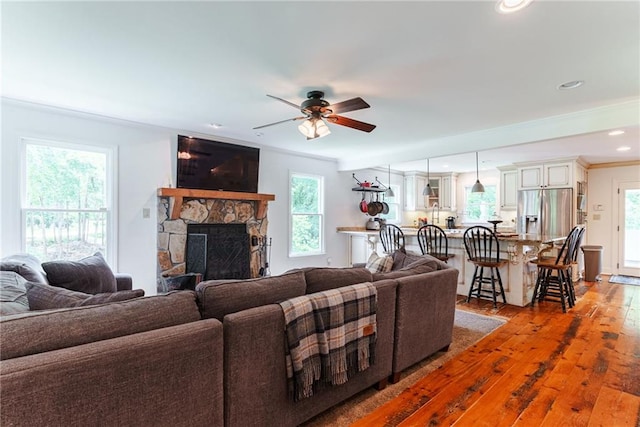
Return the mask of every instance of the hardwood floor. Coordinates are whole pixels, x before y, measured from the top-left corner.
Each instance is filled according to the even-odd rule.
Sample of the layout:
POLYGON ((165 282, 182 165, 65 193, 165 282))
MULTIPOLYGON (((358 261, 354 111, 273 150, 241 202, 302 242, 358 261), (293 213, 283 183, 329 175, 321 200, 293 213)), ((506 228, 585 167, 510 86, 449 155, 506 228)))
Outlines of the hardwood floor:
POLYGON ((545 301, 533 308, 503 305, 494 310, 491 303, 474 299, 468 304, 462 296, 458 301, 458 308, 490 315, 499 315, 510 319, 506 324, 407 389, 402 394, 357 422, 352 426, 434 426, 438 425, 475 426, 640 426, 640 286, 609 284, 606 275, 603 282, 579 282, 576 286, 578 300, 575 307, 563 313, 559 302, 545 301))

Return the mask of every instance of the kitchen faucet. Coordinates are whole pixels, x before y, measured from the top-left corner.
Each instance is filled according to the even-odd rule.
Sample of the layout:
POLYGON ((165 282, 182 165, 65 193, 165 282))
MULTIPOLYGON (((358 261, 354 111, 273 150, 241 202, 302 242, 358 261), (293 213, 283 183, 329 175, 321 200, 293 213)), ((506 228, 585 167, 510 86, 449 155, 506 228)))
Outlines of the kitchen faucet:
POLYGON ((437 224, 439 223, 439 219, 440 209, 439 204, 436 202, 434 202, 432 206, 432 222, 433 224, 437 224), (437 220, 436 217, 435 213, 437 207, 437 220))

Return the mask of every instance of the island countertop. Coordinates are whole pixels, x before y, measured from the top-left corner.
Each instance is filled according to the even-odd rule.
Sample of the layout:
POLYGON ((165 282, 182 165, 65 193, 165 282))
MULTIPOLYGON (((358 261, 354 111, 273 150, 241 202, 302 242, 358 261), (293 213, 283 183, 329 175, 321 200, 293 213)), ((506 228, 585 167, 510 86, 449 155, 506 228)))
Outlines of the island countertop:
MULTIPOLYGON (((536 246, 542 244, 551 244, 562 241, 567 237, 565 236, 544 236, 533 234, 520 234, 513 232, 498 232, 496 235, 500 241, 506 241, 523 245, 532 245, 536 246)), ((353 227, 337 227, 337 233, 354 234, 366 236, 378 236, 379 230, 369 230, 364 227, 351 226, 353 227)), ((464 234, 465 229, 444 229, 446 236, 453 239, 462 239, 464 234)), ((400 227, 406 237, 415 237, 418 231, 417 227, 400 227)))

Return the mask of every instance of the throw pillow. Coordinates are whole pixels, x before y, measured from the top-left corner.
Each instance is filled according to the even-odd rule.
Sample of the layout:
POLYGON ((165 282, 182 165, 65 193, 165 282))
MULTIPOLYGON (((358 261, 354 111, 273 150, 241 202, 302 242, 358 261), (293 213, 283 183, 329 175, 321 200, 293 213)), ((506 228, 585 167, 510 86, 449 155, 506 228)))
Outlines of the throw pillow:
POLYGON ((115 276, 99 251, 93 255, 82 259, 78 261, 56 261, 44 262, 42 266, 51 285, 89 294, 94 294, 112 292, 116 292, 117 288, 115 276))
POLYGON ((27 282, 22 276, 12 271, 0 271, 0 316, 16 314, 29 311, 29 306, 27 298, 25 285, 27 282))
POLYGON ((385 273, 391 271, 393 264, 393 260, 392 256, 385 256, 381 257, 374 251, 369 258, 365 266, 367 269, 373 273, 385 273))
POLYGON ((89 294, 73 291, 63 288, 38 283, 28 282, 26 285, 28 302, 31 310, 42 310, 75 307, 101 304, 105 303, 123 301, 144 296, 144 290, 129 290, 110 293, 89 294))
POLYGON ((5 271, 11 271, 15 272, 26 279, 27 281, 43 283, 48 283, 40 262, 35 256, 27 254, 16 254, 0 259, 0 270, 5 271))

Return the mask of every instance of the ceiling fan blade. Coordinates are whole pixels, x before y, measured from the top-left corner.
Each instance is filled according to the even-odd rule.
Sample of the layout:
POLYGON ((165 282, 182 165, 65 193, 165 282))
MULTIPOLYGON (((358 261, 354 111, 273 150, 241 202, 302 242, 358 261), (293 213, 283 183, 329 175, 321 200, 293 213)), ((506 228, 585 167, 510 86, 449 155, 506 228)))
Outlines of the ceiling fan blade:
POLYGON ((341 113, 363 109, 371 107, 361 97, 355 98, 333 104, 329 105, 327 108, 331 110, 335 114, 341 113))
POLYGON ((300 106, 288 101, 278 97, 270 95, 267 94, 268 97, 278 100, 291 106, 299 110, 302 108, 300 106))
POLYGON ((326 120, 332 123, 352 128, 362 131, 366 132, 370 132, 376 128, 376 125, 374 125, 352 119, 343 116, 333 115, 326 116, 326 120))
POLYGON ((279 124, 291 121, 294 121, 306 119, 308 118, 305 116, 300 116, 298 117, 292 118, 276 122, 260 126, 252 128, 255 130, 279 124))

